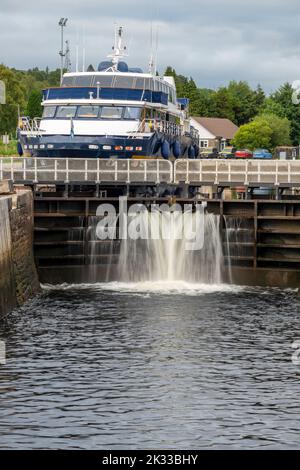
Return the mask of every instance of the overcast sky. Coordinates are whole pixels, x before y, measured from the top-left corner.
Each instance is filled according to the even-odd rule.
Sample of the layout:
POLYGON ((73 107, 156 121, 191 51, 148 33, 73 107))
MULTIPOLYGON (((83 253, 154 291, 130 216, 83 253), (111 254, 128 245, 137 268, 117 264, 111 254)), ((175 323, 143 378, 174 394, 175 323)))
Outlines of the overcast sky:
POLYGON ((60 17, 65 16, 69 18, 65 38, 70 40, 71 46, 73 68, 75 64, 75 47, 78 34, 82 45, 82 29, 86 31, 86 62, 95 65, 105 58, 111 49, 113 41, 113 30, 115 22, 124 26, 129 53, 128 63, 132 66, 140 66, 147 70, 150 51, 150 29, 151 21, 158 26, 158 68, 161 73, 168 65, 172 65, 178 73, 193 77, 199 86, 215 88, 233 79, 240 80, 248 80, 253 87, 259 82, 267 91, 272 91, 282 83, 300 78, 300 7, 299 0, 252 0, 248 2, 240 0, 67 0, 52 0, 45 2, 34 0, 0 0, 0 61, 9 66, 24 69, 31 68, 35 66, 55 68, 59 66, 58 51, 60 47, 59 28, 57 24, 60 17))

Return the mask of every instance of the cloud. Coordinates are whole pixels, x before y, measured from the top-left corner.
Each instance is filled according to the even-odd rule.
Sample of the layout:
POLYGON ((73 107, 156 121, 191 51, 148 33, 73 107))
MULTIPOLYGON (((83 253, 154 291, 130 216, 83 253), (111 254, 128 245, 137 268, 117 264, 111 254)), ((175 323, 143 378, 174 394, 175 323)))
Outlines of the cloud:
POLYGON ((247 80, 254 86, 259 82, 267 90, 272 90, 285 81, 292 81, 300 77, 300 43, 298 37, 298 27, 300 19, 298 0, 254 0, 242 3, 236 0, 189 0, 181 1, 169 0, 161 1, 131 0, 84 0, 55 0, 46 3, 35 0, 27 0, 23 3, 19 0, 1 0, 0 35, 0 61, 10 66, 25 69, 36 66, 53 68, 59 66, 59 58, 60 40, 58 22, 60 15, 70 18, 65 33, 65 38, 70 40, 72 53, 72 63, 75 63, 75 46, 78 36, 82 44, 82 31, 85 30, 87 63, 96 64, 105 58, 111 49, 114 22, 124 25, 130 54, 128 61, 132 66, 141 66, 147 70, 150 51, 150 21, 158 25, 158 68, 162 73, 167 65, 172 65, 178 73, 194 77, 198 85, 214 88, 227 83, 230 79, 247 80))

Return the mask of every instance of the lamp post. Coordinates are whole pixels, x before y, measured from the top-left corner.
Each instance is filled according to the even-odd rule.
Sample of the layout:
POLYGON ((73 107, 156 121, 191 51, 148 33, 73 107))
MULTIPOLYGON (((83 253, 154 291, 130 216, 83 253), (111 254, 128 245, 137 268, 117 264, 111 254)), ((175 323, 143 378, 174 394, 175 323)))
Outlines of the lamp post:
POLYGON ((65 56, 64 49, 63 30, 66 25, 68 18, 61 18, 58 24, 61 28, 61 49, 59 53, 59 54, 61 58, 61 70, 60 83, 62 84, 63 71, 64 65, 64 58, 65 56))

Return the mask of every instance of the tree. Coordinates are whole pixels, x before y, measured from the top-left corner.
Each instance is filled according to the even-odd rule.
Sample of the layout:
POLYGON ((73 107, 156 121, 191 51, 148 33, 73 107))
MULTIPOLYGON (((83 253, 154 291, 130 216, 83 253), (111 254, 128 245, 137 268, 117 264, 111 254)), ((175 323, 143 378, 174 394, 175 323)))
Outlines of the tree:
POLYGON ((217 111, 216 110, 216 105, 214 95, 215 95, 215 91, 208 89, 202 88, 204 89, 198 89, 193 93, 192 100, 190 106, 190 111, 191 115, 197 116, 208 117, 212 117, 216 116, 217 111))
POLYGON ((232 106, 232 110, 234 115, 233 121, 239 126, 248 122, 258 114, 260 106, 262 105, 264 98, 264 94, 261 88, 259 86, 256 91, 253 91, 248 84, 244 81, 237 82, 235 81, 231 81, 228 86, 227 90, 230 97, 230 101, 232 106))
POLYGON ((42 115, 42 108, 41 104, 42 98, 42 94, 40 91, 36 90, 32 90, 29 96, 27 107, 27 115, 31 118, 37 117, 41 117, 42 115))
POLYGON ((259 83, 255 91, 254 92, 254 102, 256 110, 259 111, 262 109, 266 100, 266 96, 260 84, 259 83))
POLYGON ((262 125, 267 124, 270 128, 272 132, 270 139, 270 148, 273 149, 277 147, 277 146, 290 145, 291 142, 290 137, 290 121, 286 118, 282 118, 274 114, 269 113, 265 113, 258 116, 253 121, 262 125))
POLYGON ((215 117, 226 118, 231 120, 235 123, 235 114, 233 108, 233 103, 232 96, 228 91, 227 87, 222 87, 217 90, 217 91, 214 96, 215 108, 215 117))
POLYGON ((214 117, 227 118, 233 121, 239 126, 248 122, 256 116, 261 110, 265 100, 265 93, 259 84, 256 90, 252 90, 248 84, 244 81, 237 82, 232 80, 227 87, 221 87, 216 91, 202 88, 198 88, 192 77, 188 78, 177 74, 174 68, 168 66, 164 75, 174 77, 178 97, 187 97, 190 101, 190 113, 193 115, 199 115, 207 117, 214 117))
POLYGON ((242 126, 241 126, 234 139, 234 145, 241 148, 248 148, 253 151, 256 148, 265 148, 273 150, 278 146, 290 144, 290 123, 287 118, 281 118, 273 114, 263 114, 258 116, 251 122, 242 126))
POLYGON ((273 114, 283 118, 285 117, 285 110, 283 106, 272 98, 268 97, 269 98, 266 98, 261 108, 261 114, 273 114))
POLYGON ((21 110, 25 108, 25 100, 26 90, 22 83, 19 80, 16 74, 11 70, 3 65, 0 64, 0 80, 3 80, 6 86, 6 105, 0 105, 0 134, 9 133, 14 133, 17 126, 18 108, 19 106, 21 110))
POLYGON ((270 148, 271 146, 272 129, 267 122, 261 122, 253 121, 249 123, 241 126, 239 130, 235 136, 233 140, 233 145, 239 148, 247 148, 253 150, 256 148, 270 148))
POLYGON ((289 83, 284 83, 276 92, 271 95, 272 100, 279 105, 284 112, 284 116, 290 121, 291 128, 290 133, 291 140, 293 144, 298 146, 300 143, 300 105, 294 105, 292 101, 293 89, 289 83))

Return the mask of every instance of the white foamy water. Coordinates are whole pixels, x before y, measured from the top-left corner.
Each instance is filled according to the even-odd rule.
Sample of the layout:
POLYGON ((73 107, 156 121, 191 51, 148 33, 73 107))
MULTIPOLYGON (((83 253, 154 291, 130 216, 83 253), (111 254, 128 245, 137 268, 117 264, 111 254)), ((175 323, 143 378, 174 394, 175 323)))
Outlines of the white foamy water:
POLYGON ((57 290, 90 289, 124 293, 141 294, 186 295, 191 296, 195 296, 213 293, 237 293, 246 289, 245 287, 226 284, 216 284, 194 283, 183 281, 146 281, 142 282, 112 282, 104 283, 82 284, 69 284, 53 285, 45 284, 42 286, 44 290, 57 290))

